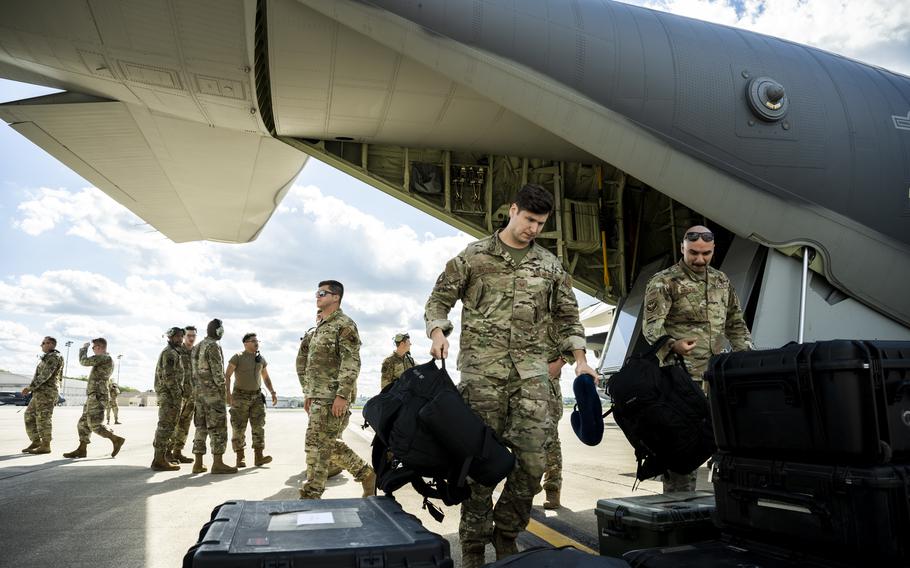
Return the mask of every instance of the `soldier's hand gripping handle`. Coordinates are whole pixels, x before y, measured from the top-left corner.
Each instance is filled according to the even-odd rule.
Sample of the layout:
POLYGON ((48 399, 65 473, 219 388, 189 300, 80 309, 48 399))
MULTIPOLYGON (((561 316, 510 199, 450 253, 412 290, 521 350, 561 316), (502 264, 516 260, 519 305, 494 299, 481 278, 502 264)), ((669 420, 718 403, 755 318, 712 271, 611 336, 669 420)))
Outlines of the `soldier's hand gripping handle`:
POLYGON ((434 359, 444 359, 448 357, 449 344, 448 340, 443 332, 440 328, 434 328, 431 334, 432 343, 430 353, 434 359))

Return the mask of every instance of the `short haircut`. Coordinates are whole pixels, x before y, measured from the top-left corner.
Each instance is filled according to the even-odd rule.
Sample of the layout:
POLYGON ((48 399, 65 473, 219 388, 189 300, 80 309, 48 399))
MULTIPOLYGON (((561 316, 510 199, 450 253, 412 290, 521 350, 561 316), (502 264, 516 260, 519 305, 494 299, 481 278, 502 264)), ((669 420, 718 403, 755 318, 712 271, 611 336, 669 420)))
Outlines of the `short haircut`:
POLYGON ((57 343, 57 341, 54 337, 48 336, 47 335, 44 339, 52 344, 53 347, 56 347, 57 343))
POLYGON ((517 205, 518 209, 541 215, 548 215, 553 212, 554 206, 554 199, 551 193, 540 185, 532 184, 525 184, 518 192, 513 202, 517 205))
POLYGON ((197 328, 194 326, 185 326, 185 331, 188 332, 190 331, 197 332, 197 328))
POLYGON ((257 337, 257 333, 247 333, 242 337, 242 342, 245 343, 249 340, 257 337))
POLYGON ((94 345, 98 345, 104 348, 108 347, 107 346, 107 342, 105 338, 101 337, 94 339, 90 342, 94 345))
POLYGON ((339 301, 343 298, 344 292, 344 286, 339 282, 335 280, 326 280, 319 282, 318 287, 327 286, 331 292, 338 295, 339 301))

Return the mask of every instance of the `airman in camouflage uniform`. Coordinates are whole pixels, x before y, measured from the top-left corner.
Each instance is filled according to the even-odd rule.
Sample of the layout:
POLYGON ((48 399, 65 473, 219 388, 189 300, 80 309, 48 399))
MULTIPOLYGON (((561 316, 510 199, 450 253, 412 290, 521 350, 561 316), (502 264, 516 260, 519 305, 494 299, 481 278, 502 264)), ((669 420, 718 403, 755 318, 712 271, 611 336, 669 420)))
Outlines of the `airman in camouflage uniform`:
MULTIPOLYGON (((745 322, 738 298, 728 277, 722 272, 709 266, 714 250, 714 234, 705 226, 693 226, 686 231, 681 247, 683 258, 676 264, 654 275, 646 287, 643 335, 651 344, 666 334, 671 338, 659 355, 663 358, 672 351, 682 356, 693 379, 700 383, 711 356, 722 352, 728 340, 734 351, 753 349, 750 331, 745 322)), ((696 473, 682 474, 667 472, 663 477, 664 492, 696 490, 696 473)))
POLYGON ((243 338, 244 351, 237 353, 230 359, 226 372, 226 396, 230 411, 230 419, 232 427, 232 446, 237 457, 236 468, 245 467, 245 439, 247 424, 252 428, 252 447, 254 451, 254 462, 257 467, 272 462, 272 457, 264 455, 265 397, 260 393, 263 380, 271 396, 273 406, 277 404, 277 395, 272 385, 267 368, 268 363, 258 350, 259 343, 255 333, 246 333, 243 338), (236 381, 231 392, 230 380, 236 371, 236 381))
POLYGON ((207 337, 192 350, 193 371, 196 381, 196 397, 194 421, 195 427, 195 435, 193 445, 193 451, 195 458, 193 473, 201 473, 206 471, 202 457, 206 452, 206 438, 211 437, 213 460, 211 474, 230 474, 238 472, 235 467, 224 464, 223 457, 226 448, 227 436, 226 396, 223 353, 219 342, 225 330, 220 319, 214 319, 207 325, 207 337))
POLYGON ((92 340, 91 344, 94 355, 87 357, 88 343, 84 343, 79 352, 80 365, 92 367, 87 381, 86 400, 82 414, 77 425, 80 442, 78 449, 62 454, 67 458, 79 458, 87 456, 87 446, 90 441, 90 434, 94 432, 100 436, 111 440, 113 447, 111 456, 115 457, 126 440, 116 435, 103 424, 105 411, 110 395, 108 386, 114 367, 113 359, 106 352, 107 342, 103 337, 92 340))
POLYGON ((396 348, 391 355, 384 360, 381 367, 381 389, 383 389, 397 379, 407 370, 415 366, 414 360, 410 352, 411 342, 408 333, 398 333, 393 339, 396 348))
POLYGON ((165 456, 168 461, 180 463, 192 463, 194 460, 182 454, 188 434, 190 424, 193 420, 196 394, 195 381, 192 370, 192 352, 197 335, 197 329, 193 326, 185 326, 185 332, 184 341, 180 348, 180 354, 184 372, 183 396, 181 400, 181 410, 173 440, 170 454, 165 456))
POLYGON ((547 406, 553 397, 547 368, 548 354, 547 330, 552 323, 559 339, 559 351, 572 351, 577 360, 576 373, 593 373, 584 356, 585 340, 570 279, 557 258, 535 241, 553 208, 553 198, 543 187, 527 185, 519 191, 511 207, 509 224, 492 236, 475 242, 446 264, 425 306, 426 332, 433 342, 431 353, 437 359, 448 355, 448 335, 454 328, 447 315, 459 299, 463 305, 458 368, 462 371, 459 389, 466 403, 496 432, 515 453, 517 461, 494 508, 492 488, 470 483, 471 497, 462 504, 459 532, 464 567, 473 568, 483 564, 485 543, 492 541, 498 559, 517 552, 516 538, 529 521, 533 496, 538 492, 545 465, 543 446, 552 426, 547 406))
POLYGON ((179 470, 179 465, 168 460, 166 454, 170 451, 177 427, 177 421, 181 411, 181 404, 185 374, 181 353, 181 345, 185 332, 181 327, 171 327, 166 334, 168 343, 161 353, 156 365, 154 386, 158 399, 158 422, 153 442, 154 457, 150 467, 157 471, 172 471, 179 470))
MULTIPOLYGON (((306 383, 306 361, 309 349, 309 345, 316 328, 314 327, 308 330, 302 338, 296 360, 296 367, 298 377, 304 396, 307 390, 306 383)), ((345 468, 338 448, 333 449, 328 470, 327 478, 331 478, 340 474, 345 468)), ((341 434, 345 431, 349 424, 349 419, 350 413, 346 413, 340 430, 341 434)), ((321 310, 317 310, 317 326, 322 318, 321 310)), ((356 385, 352 395, 352 399, 356 400, 356 385)), ((351 471, 352 475, 355 473, 351 471)))
POLYGON ((332 454, 337 451, 342 464, 354 474, 354 479, 362 484, 364 497, 375 493, 375 474, 372 468, 352 451, 341 438, 342 428, 350 416, 350 404, 354 399, 360 367, 360 339, 356 324, 341 310, 340 305, 344 290, 340 282, 330 280, 321 282, 317 291, 317 306, 322 312, 322 319, 318 324, 308 344, 303 383, 305 387, 305 408, 310 415, 305 441, 307 469, 307 480, 300 490, 300 499, 319 499, 324 491, 332 454))
POLYGON ((119 385, 111 381, 109 388, 110 401, 106 411, 106 424, 110 425, 111 414, 113 413, 115 424, 121 424, 119 421, 119 405, 117 399, 121 391, 120 391, 119 385))
POLYGON ((33 379, 29 385, 22 390, 22 394, 26 395, 31 392, 32 396, 24 415, 25 426, 26 432, 30 440, 30 445, 23 449, 23 453, 44 454, 50 453, 50 443, 52 439, 52 417, 54 408, 58 401, 59 391, 64 365, 64 359, 56 349, 56 339, 48 336, 43 339, 41 346, 43 353, 37 366, 33 379))

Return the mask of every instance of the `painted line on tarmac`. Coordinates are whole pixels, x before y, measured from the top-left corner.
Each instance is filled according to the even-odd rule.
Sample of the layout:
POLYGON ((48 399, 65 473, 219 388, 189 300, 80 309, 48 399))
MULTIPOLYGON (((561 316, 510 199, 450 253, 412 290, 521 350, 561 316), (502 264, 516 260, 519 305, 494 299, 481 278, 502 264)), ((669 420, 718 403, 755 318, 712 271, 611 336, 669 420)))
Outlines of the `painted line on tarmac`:
POLYGON ((554 547, 571 546, 579 550, 594 555, 598 555, 598 552, 544 524, 532 518, 527 525, 526 530, 554 547))

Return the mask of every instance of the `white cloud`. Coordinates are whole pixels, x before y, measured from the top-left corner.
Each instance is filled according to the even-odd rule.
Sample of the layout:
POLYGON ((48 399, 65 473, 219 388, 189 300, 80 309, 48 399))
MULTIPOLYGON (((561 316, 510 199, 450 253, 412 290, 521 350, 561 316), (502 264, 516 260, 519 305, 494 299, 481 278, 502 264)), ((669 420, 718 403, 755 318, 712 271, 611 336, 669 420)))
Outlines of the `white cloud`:
POLYGON ((222 342, 226 358, 241 348, 240 336, 247 331, 257 331, 276 386, 282 394, 299 395, 294 363, 300 336, 312 325, 315 312, 313 292, 319 279, 337 278, 347 285, 343 308, 358 322, 363 342, 360 387, 362 393, 378 392, 380 363, 392 350, 391 338, 397 331, 410 330, 417 360, 426 360, 430 342, 423 337, 423 304, 445 262, 473 239, 461 233, 451 236, 420 235, 405 225, 391 226, 377 216, 325 194, 315 186, 295 186, 256 242, 240 245, 209 243, 175 244, 156 233, 140 230, 141 220, 95 188, 75 190, 41 188, 19 205, 13 226, 42 241, 78 239, 97 249, 90 271, 61 267, 34 274, 10 276, 0 283, 0 310, 30 323, 7 333, 29 338, 10 347, 0 363, 22 373, 30 373, 40 337, 51 332, 62 341, 74 339, 69 374, 83 374, 75 358, 77 346, 94 337, 106 336, 112 355, 123 354, 122 381, 137 388, 151 388, 157 356, 164 345, 163 331, 173 325, 196 325, 203 336, 207 321, 217 316, 225 321, 226 335, 222 342))
POLYGON ((889 0, 842 1, 838 0, 745 0, 735 3, 728 0, 624 0, 628 3, 757 32, 819 48, 906 74, 910 74, 910 15, 910 2, 889 0))

